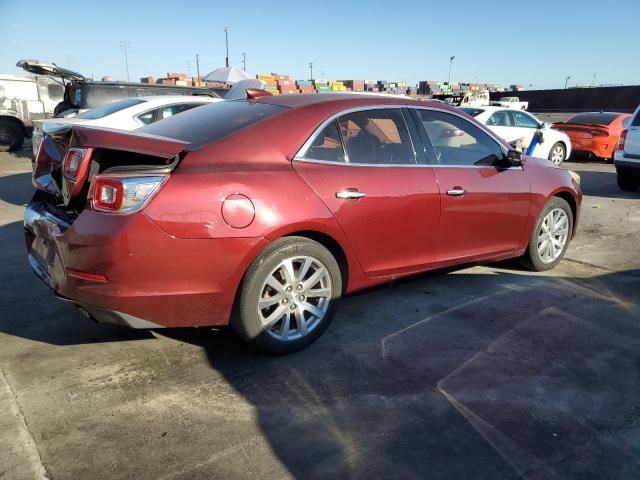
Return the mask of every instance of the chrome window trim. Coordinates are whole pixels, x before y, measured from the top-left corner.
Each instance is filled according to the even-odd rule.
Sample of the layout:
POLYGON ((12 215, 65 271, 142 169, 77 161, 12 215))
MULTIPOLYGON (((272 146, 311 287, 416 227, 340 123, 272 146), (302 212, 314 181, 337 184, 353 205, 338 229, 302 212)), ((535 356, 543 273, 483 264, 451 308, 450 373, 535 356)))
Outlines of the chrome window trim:
MULTIPOLYGON (((318 136, 332 121, 336 121, 341 116, 362 111, 385 109, 401 109, 406 108, 411 109, 432 111, 454 115, 473 125, 465 115, 452 111, 426 106, 406 104, 384 104, 386 105, 365 106, 349 108, 333 114, 322 122, 305 142, 295 155, 292 160, 314 163, 338 165, 387 168, 390 167, 406 167, 413 168, 417 167, 440 168, 496 168, 495 166, 473 165, 454 165, 422 164, 418 163, 412 164, 369 164, 361 163, 355 164, 349 162, 344 141, 342 142, 345 153, 345 162, 336 162, 314 159, 305 159, 304 156, 318 136)), ((505 155, 509 152, 496 135, 483 125, 482 131, 494 141, 505 155)), ((504 168, 504 170, 510 170, 514 169, 523 170, 522 166, 504 168)), ((342 135, 338 124, 338 130, 342 139, 342 135)), ((410 138, 413 146, 413 140, 410 134, 410 138)), ((418 161, 416 152, 416 163, 418 161)))

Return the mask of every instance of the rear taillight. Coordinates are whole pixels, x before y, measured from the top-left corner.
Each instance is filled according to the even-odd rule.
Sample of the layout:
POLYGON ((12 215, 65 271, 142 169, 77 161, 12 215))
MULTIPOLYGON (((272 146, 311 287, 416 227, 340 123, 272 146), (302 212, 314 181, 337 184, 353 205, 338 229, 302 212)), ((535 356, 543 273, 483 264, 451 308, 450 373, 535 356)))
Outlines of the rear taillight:
POLYGON ((624 151, 627 135, 628 130, 623 130, 620 136, 618 143, 617 150, 622 151, 624 151))
POLYGON ((78 174, 82 171, 88 168, 88 160, 91 154, 92 150, 91 148, 78 148, 72 147, 67 150, 64 161, 64 176, 70 180, 74 181, 78 178, 78 174))
POLYGON ((121 214, 129 214, 140 210, 147 204, 167 179, 169 175, 120 176, 112 175, 97 175, 93 184, 92 202, 94 210, 102 212, 121 214))

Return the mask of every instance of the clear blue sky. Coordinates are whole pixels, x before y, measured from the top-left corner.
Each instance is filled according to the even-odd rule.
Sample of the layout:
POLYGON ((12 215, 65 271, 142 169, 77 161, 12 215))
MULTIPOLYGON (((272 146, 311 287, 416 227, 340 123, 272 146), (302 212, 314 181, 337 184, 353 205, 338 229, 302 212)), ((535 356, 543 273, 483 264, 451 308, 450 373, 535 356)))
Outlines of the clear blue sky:
POLYGON ((571 75, 570 84, 591 84, 594 72, 598 84, 640 84, 640 53, 637 33, 640 29, 640 0, 617 0, 613 1, 541 0, 536 2, 460 0, 454 2, 332 1, 216 1, 182 0, 128 1, 0 0, 0 73, 22 73, 14 65, 20 58, 34 58, 54 62, 95 78, 110 74, 114 79, 126 79, 123 55, 118 45, 122 39, 130 42, 129 62, 132 81, 148 75, 163 76, 168 72, 187 72, 187 62, 191 61, 191 73, 195 75, 195 54, 199 52, 201 74, 225 65, 224 26, 229 28, 231 65, 241 66, 241 52, 247 53, 247 70, 253 73, 282 72, 297 78, 308 78, 308 62, 314 62, 314 75, 335 79, 417 80, 447 80, 450 55, 455 55, 452 80, 534 85, 534 89, 562 87, 566 76, 571 75))

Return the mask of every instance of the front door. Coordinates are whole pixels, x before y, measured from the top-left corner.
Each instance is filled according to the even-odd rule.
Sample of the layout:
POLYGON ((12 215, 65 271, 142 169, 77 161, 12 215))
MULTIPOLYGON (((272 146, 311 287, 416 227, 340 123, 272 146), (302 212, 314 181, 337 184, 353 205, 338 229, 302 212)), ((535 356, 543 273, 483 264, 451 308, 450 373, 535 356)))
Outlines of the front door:
POLYGON ((420 270, 434 262, 440 211, 440 196, 434 172, 431 166, 419 164, 420 156, 416 154, 403 112, 398 107, 362 110, 342 116, 328 124, 313 140, 306 150, 294 162, 294 168, 330 209, 347 236, 365 273, 371 277, 420 270))
POLYGON ((530 197, 530 187, 523 167, 499 168, 495 163, 503 158, 503 151, 498 142, 481 129, 466 119, 453 113, 424 109, 415 109, 416 117, 424 135, 428 150, 434 157, 436 164, 434 170, 440 187, 441 203, 441 223, 436 252, 437 262, 448 264, 471 260, 516 250, 522 246, 524 229, 529 215, 530 197))

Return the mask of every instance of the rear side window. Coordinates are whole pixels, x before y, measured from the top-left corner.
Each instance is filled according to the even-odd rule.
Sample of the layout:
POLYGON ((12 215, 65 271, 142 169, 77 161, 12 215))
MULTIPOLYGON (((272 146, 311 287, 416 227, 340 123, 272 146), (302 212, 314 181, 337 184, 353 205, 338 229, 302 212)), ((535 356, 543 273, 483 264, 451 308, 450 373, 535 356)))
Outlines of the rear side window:
POLYGON ((76 118, 89 119, 99 119, 138 104, 144 103, 144 100, 132 98, 115 101, 79 114, 76 118))
POLYGON ((407 126, 400 109, 381 109, 377 110, 366 110, 341 116, 338 121, 342 137, 345 143, 349 163, 360 164, 415 164, 416 160, 407 126))
POLYGON ((312 160, 318 160, 330 162, 344 162, 345 160, 343 147, 336 121, 333 121, 322 130, 316 137, 304 156, 305 159, 312 160))
POLYGON ((192 109, 186 112, 142 128, 140 131, 147 133, 185 141, 190 143, 189 150, 197 149, 270 117, 288 109, 285 107, 255 102, 244 101, 224 101, 192 109))
POLYGON ((470 122, 456 115, 432 110, 424 110, 418 109, 417 113, 430 141, 437 163, 446 166, 469 166, 492 165, 504 155, 498 143, 478 127, 470 122))

